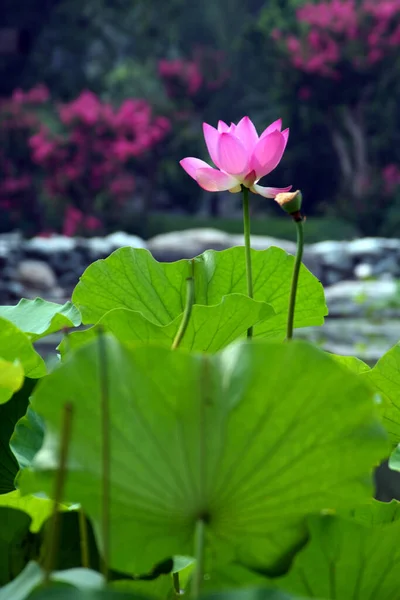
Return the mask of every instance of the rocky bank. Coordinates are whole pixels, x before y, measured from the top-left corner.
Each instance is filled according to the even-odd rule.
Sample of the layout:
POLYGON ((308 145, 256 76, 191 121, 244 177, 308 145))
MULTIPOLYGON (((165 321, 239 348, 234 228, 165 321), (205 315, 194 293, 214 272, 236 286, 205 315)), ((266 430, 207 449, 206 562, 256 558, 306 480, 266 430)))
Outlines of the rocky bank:
MULTIPOLYGON (((400 339, 400 293, 397 281, 400 277, 400 240, 381 238, 365 238, 349 241, 326 241, 305 246, 304 263, 324 285, 330 315, 324 327, 302 331, 301 334, 321 343, 330 350, 345 354, 352 353, 372 361, 377 359, 383 352, 400 339)), ((88 239, 57 236, 24 240, 18 232, 0 234, 0 304, 14 304, 22 297, 33 298, 37 296, 60 302, 68 298, 82 273, 91 262, 105 257, 118 248, 125 246, 148 249, 158 261, 171 261, 193 257, 208 249, 222 250, 237 245, 243 245, 243 236, 230 234, 214 229, 192 229, 159 235, 146 241, 136 236, 121 232, 116 232, 103 238, 97 237, 88 239)), ((277 246, 294 255, 295 243, 264 236, 252 236, 252 248, 265 249, 271 246, 277 246)))

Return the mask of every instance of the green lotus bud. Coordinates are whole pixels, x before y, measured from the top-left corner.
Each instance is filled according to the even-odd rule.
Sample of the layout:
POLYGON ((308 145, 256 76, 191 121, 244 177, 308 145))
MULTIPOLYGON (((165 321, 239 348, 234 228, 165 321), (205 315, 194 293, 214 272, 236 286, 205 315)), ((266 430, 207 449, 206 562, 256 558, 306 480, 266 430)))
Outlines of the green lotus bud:
POLYGON ((284 211, 293 216, 297 213, 300 213, 302 202, 302 195, 300 190, 293 192, 286 192, 277 194, 275 198, 276 201, 281 207, 284 211))

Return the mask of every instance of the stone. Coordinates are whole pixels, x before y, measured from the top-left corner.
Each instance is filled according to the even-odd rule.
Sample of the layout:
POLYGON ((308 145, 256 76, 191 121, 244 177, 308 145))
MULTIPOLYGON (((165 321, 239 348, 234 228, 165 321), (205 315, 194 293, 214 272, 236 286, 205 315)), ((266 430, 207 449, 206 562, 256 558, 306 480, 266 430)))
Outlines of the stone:
POLYGON ((391 319, 375 322, 362 318, 326 318, 324 326, 296 329, 296 337, 300 337, 321 345, 325 350, 338 354, 356 356, 369 362, 375 362, 400 339, 400 320, 391 319))
POLYGON ((365 238, 361 238, 347 243, 347 252, 352 256, 384 255, 388 251, 395 251, 400 253, 400 240, 385 238, 371 238, 367 237, 365 238))
POLYGON ((143 239, 138 236, 129 234, 122 231, 112 233, 105 238, 114 249, 129 246, 135 248, 147 248, 147 244, 143 239))
POLYGON ((182 231, 177 231, 159 235, 152 238, 147 242, 147 247, 156 259, 162 261, 176 260, 194 257, 208 249, 221 250, 231 247, 232 244, 230 235, 219 230, 210 228, 193 229, 182 231))
POLYGON ((93 237, 86 240, 86 249, 87 247, 89 257, 91 261, 106 257, 112 252, 114 248, 110 242, 106 238, 100 237, 93 237))
POLYGON ((353 259, 348 252, 347 248, 348 244, 347 242, 335 241, 324 241, 307 246, 308 251, 315 256, 316 259, 324 265, 334 267, 337 269, 348 270, 352 268, 353 263, 353 259))
POLYGON ((75 247, 75 239, 70 237, 59 235, 54 235, 48 238, 40 237, 35 237, 25 242, 23 246, 26 253, 31 254, 46 256, 59 252, 71 252, 75 247))
POLYGON ((57 281, 55 273, 47 263, 43 261, 26 259, 20 262, 17 267, 15 279, 25 287, 28 288, 32 288, 39 291, 47 291, 55 289, 57 286, 57 281))
POLYGON ((388 256, 384 256, 379 262, 377 262, 373 269, 373 272, 375 276, 389 275, 394 276, 400 276, 400 258, 392 255, 388 256))
POLYGON ((354 274, 357 279, 364 280, 369 278, 373 276, 374 272, 373 266, 371 264, 365 263, 359 263, 354 269, 354 274))
POLYGON ((342 281, 325 289, 325 294, 330 316, 334 315, 339 317, 356 316, 360 317, 364 316, 365 312, 379 308, 380 315, 396 315, 400 314, 400 308, 393 307, 393 302, 398 296, 398 287, 396 281, 342 281))
MULTIPOLYGON (((263 250, 268 248, 272 246, 278 247, 284 250, 290 254, 296 254, 296 244, 290 241, 267 236, 251 235, 251 245, 253 249, 258 250, 263 250)), ((244 237, 242 234, 238 235, 234 234, 230 236, 230 245, 233 246, 239 245, 244 246, 244 237)))

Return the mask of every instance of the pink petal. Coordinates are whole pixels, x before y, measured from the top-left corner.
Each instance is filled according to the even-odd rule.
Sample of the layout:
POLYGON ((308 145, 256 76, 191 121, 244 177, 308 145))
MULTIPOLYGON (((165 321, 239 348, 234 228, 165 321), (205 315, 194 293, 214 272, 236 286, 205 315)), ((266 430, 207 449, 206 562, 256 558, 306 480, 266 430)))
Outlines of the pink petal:
POLYGON ((241 119, 237 125, 235 131, 235 136, 239 138, 242 142, 246 149, 249 154, 251 154, 255 147, 258 141, 258 135, 255 127, 250 118, 246 116, 241 119))
POLYGON ((261 135, 260 138, 262 138, 276 130, 281 131, 282 125, 282 119, 279 119, 275 121, 264 130, 261 135))
POLYGON ((206 123, 203 123, 203 131, 208 151, 212 160, 217 167, 219 167, 218 160, 218 154, 217 149, 218 141, 220 134, 217 129, 211 126, 206 123))
POLYGON ((293 186, 290 186, 283 188, 266 187, 258 185, 259 184, 255 184, 249 189, 255 193, 260 195, 266 198, 275 198, 275 196, 279 193, 287 192, 291 190, 293 186))
POLYGON ((200 168, 196 173, 196 179, 199 185, 204 189, 211 192, 223 191, 231 189, 238 185, 238 182, 236 178, 228 174, 212 168, 208 167, 206 168, 200 168))
POLYGON ((260 139, 256 146, 250 161, 250 169, 256 171, 257 179, 259 179, 272 171, 279 163, 282 157, 285 147, 285 138, 277 129, 271 133, 260 139))
POLYGON ((194 179, 196 180, 196 170, 203 168, 211 168, 206 162, 194 157, 188 157, 181 160, 180 164, 185 171, 194 179))
POLYGON ((218 160, 220 168, 224 171, 231 174, 236 175, 243 173, 247 169, 248 161, 248 154, 243 144, 235 135, 228 133, 222 133, 219 138, 218 145, 218 160))
POLYGON ((283 137, 284 135, 285 141, 285 149, 288 141, 289 135, 289 128, 288 128, 283 131, 282 132, 283 137))
POLYGON ((219 122, 218 120, 218 124, 217 128, 219 133, 225 133, 229 131, 230 127, 224 122, 220 120, 219 122))

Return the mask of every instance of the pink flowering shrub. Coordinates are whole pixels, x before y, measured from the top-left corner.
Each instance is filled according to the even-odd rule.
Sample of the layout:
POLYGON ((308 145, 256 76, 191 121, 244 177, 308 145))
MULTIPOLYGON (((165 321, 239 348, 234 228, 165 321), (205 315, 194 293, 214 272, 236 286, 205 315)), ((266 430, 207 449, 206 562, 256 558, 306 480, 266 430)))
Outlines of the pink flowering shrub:
POLYGON ((44 188, 48 197, 55 202, 61 203, 66 207, 63 231, 66 235, 96 230, 102 226, 101 216, 106 211, 120 207, 129 199, 135 188, 135 176, 151 157, 155 148, 168 134, 170 127, 168 118, 153 115, 151 108, 145 100, 128 99, 116 109, 108 103, 102 101, 90 91, 84 91, 76 100, 57 106, 57 113, 63 129, 59 132, 54 132, 44 125, 29 139, 33 161, 42 168, 44 175, 44 188))
POLYGON ((28 143, 29 138, 38 127, 40 122, 37 110, 49 99, 49 92, 44 85, 39 85, 26 92, 19 89, 15 90, 11 97, 0 99, 0 209, 2 213, 2 221, 11 227, 19 226, 24 219, 40 229, 41 218, 36 189, 37 170, 34 165, 28 143))
POLYGON ((342 79, 344 65, 359 73, 364 73, 373 66, 381 62, 390 54, 396 53, 400 44, 400 0, 327 0, 317 3, 307 3, 297 9, 296 15, 300 33, 286 34, 276 29, 270 35, 287 52, 294 67, 304 72, 338 80, 342 79))
POLYGON ((229 72, 226 67, 224 54, 220 51, 215 50, 206 46, 199 46, 194 49, 193 54, 193 58, 189 59, 180 58, 171 60, 165 59, 160 60, 158 64, 158 71, 159 75, 162 80, 167 96, 175 101, 189 99, 196 104, 201 98, 201 103, 204 103, 204 96, 209 96, 212 92, 221 88, 229 77, 229 72))

